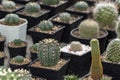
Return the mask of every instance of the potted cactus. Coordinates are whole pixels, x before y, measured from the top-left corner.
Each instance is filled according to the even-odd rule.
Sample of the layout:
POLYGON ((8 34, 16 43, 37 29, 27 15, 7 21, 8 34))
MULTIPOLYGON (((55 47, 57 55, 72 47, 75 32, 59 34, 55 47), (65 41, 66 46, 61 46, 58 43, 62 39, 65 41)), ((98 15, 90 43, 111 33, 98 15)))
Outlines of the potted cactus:
POLYGON ((49 19, 50 20, 54 23, 64 26, 65 26, 63 33, 65 35, 62 35, 61 43, 62 42, 69 43, 70 38, 69 34, 70 36, 70 31, 78 26, 78 25, 81 21, 83 17, 81 16, 71 14, 67 12, 64 12, 57 14, 49 19))
POLYGON ((61 26, 57 24, 53 24, 51 21, 47 20, 44 20, 42 21, 37 25, 34 27, 33 27, 28 30, 30 35, 31 35, 32 39, 33 39, 33 43, 36 43, 45 38, 52 38, 57 40, 60 41, 61 37, 63 32, 64 26, 61 26))
POLYGON ((26 55, 27 42, 23 41, 19 39, 16 39, 8 43, 8 48, 10 56, 10 58, 12 58, 18 55, 21 55, 25 57, 26 55))
POLYGON ((1 35, 1 32, 0 34, 0 51, 4 51, 5 43, 6 39, 5 36, 1 35))
POLYGON ((20 10, 25 6, 18 4, 14 3, 16 2, 10 1, 2 1, 4 2, 0 4, 0 18, 4 18, 5 16, 6 15, 10 13, 14 13, 20 10))
POLYGON ((0 51, 0 66, 3 66, 4 64, 5 53, 0 51))
POLYGON ((70 59, 70 62, 69 62, 66 74, 74 74, 80 77, 84 76, 85 75, 89 72, 91 61, 91 56, 90 58, 91 54, 90 55, 91 47, 90 49, 89 45, 86 45, 82 44, 78 41, 74 41, 72 42, 66 46, 65 46, 62 48, 61 48, 60 52, 61 50, 61 58, 70 59))
POLYGON ((71 41, 79 41, 84 44, 89 45, 91 44, 89 44, 91 39, 95 38, 99 40, 100 42, 100 47, 101 53, 103 53, 105 49, 106 43, 108 32, 102 29, 100 29, 99 24, 95 21, 91 19, 87 19, 83 21, 82 21, 78 27, 78 28, 73 29, 71 32, 71 41))
POLYGON ((15 39, 20 39, 24 41, 26 40, 26 35, 27 23, 28 23, 26 19, 20 18, 18 15, 14 14, 9 14, 4 17, 6 18, 0 19, 0 30, 1 34, 5 36, 6 37, 6 41, 9 42, 15 39))
POLYGON ((28 21, 28 28, 30 28, 38 24, 39 22, 40 21, 46 19, 48 19, 48 16, 50 11, 46 9, 42 8, 41 7, 38 3, 34 2, 30 2, 26 4, 24 9, 21 10, 16 13, 21 17, 26 18, 28 21))
POLYGON ((79 78, 75 75, 66 75, 65 77, 64 75, 64 80, 79 80, 79 78))
POLYGON ((43 39, 43 40, 39 42, 39 50, 38 48, 39 52, 38 55, 38 59, 37 59, 30 64, 29 67, 30 71, 33 76, 42 77, 48 80, 54 80, 52 79, 57 80, 63 80, 63 77, 66 71, 66 70, 69 60, 61 59, 60 59, 59 55, 60 57, 60 52, 59 43, 55 40, 50 38, 48 39, 43 39))

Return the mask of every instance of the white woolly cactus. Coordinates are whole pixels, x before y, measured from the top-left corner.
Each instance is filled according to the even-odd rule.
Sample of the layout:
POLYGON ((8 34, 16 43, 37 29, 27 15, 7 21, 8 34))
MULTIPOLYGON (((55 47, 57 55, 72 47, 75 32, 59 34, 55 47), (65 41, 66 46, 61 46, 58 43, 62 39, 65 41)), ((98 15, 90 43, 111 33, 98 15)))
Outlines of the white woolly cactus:
POLYGON ((66 12, 62 12, 64 13, 60 13, 59 16, 60 20, 66 23, 70 22, 71 18, 71 14, 66 12))
POLYGON ((16 4, 12 1, 6 1, 2 3, 4 9, 8 10, 11 9, 15 9, 16 8, 16 4))
POLYGON ((97 4, 96 5, 93 11, 94 16, 96 20, 101 26, 102 28, 106 29, 108 25, 109 26, 113 25, 116 20, 118 16, 118 11, 114 3, 108 2, 101 2, 97 4))

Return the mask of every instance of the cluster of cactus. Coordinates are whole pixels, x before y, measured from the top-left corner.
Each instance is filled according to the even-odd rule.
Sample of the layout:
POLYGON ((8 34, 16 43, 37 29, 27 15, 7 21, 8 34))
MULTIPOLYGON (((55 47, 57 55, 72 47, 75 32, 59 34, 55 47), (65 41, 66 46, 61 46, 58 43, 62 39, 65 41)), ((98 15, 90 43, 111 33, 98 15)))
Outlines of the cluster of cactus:
POLYGON ((73 75, 66 75, 65 77, 64 75, 64 80, 79 80, 79 78, 77 76, 73 75))
POLYGON ((16 63, 20 63, 24 62, 24 57, 19 55, 13 58, 16 63))
POLYGON ((62 12, 64 13, 60 13, 59 16, 60 20, 66 23, 70 22, 71 20, 71 14, 66 12, 62 12))
POLYGON ((93 39, 90 41, 91 51, 92 58, 91 69, 91 78, 94 80, 101 80, 103 75, 103 69, 101 61, 100 54, 99 41, 97 39, 93 39))
POLYGON ((10 25, 15 25, 19 24, 20 20, 19 16, 15 14, 10 13, 12 14, 7 14, 5 17, 5 21, 4 19, 5 24, 10 25))
POLYGON ((70 47, 70 51, 74 51, 74 52, 78 51, 82 51, 82 46, 80 42, 78 41, 73 41, 72 43, 71 41, 70 47))
POLYGON ((48 5, 55 5, 59 4, 60 0, 42 0, 43 4, 48 5))
POLYGON ((30 2, 26 4, 25 7, 25 12, 31 14, 37 13, 40 12, 41 8, 39 4, 35 2, 30 2))
POLYGON ((52 29, 54 26, 52 22, 48 20, 44 20, 40 22, 39 25, 40 30, 44 31, 48 31, 52 29))
POLYGON ((88 9, 89 5, 88 6, 87 2, 83 1, 78 1, 80 2, 75 3, 74 8, 79 11, 86 11, 88 9))
POLYGON ((11 10, 16 8, 16 6, 15 2, 11 1, 4 1, 2 4, 3 8, 6 10, 11 10))
POLYGON ((39 51, 38 55, 39 61, 42 66, 49 67, 54 66, 58 63, 60 55, 60 49, 58 41, 55 40, 50 38, 51 39, 43 39, 43 40, 39 42, 39 49, 38 53, 39 51))
POLYGON ((101 26, 101 28, 105 29, 114 24, 118 16, 118 11, 114 3, 108 2, 103 2, 96 4, 96 5, 93 11, 94 17, 96 20, 101 26))
POLYGON ((12 41, 15 46, 21 46, 23 42, 23 41, 19 39, 14 39, 16 40, 12 41))
POLYGON ((38 51, 38 49, 39 43, 37 43, 33 44, 34 45, 30 48, 34 51, 38 51))
POLYGON ((79 31, 80 37, 87 38, 97 38, 99 35, 100 29, 99 28, 99 24, 96 22, 90 19, 88 19, 84 20, 84 21, 80 23, 79 27, 79 31))

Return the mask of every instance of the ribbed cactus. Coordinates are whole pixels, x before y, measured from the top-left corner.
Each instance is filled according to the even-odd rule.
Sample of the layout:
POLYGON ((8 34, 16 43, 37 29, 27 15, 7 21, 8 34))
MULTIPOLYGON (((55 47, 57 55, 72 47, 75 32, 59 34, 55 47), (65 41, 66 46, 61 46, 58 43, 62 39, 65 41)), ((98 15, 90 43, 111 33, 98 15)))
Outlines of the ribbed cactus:
POLYGON ((82 50, 82 44, 78 41, 73 41, 72 43, 71 41, 70 47, 70 51, 75 51, 73 52, 80 51, 82 50))
POLYGON ((21 46, 23 42, 23 41, 19 39, 14 39, 16 40, 12 41, 15 46, 21 46))
POLYGON ((56 40, 52 39, 43 39, 43 40, 39 42, 39 52, 38 57, 41 65, 44 66, 48 67, 55 66, 58 62, 60 54, 60 51, 59 44, 56 40))
POLYGON ((44 20, 40 22, 39 27, 41 30, 46 31, 51 30, 54 26, 52 22, 48 20, 44 20))
POLYGON ((20 20, 19 16, 15 14, 11 14, 13 13, 9 14, 8 13, 5 17, 5 21, 4 19, 5 23, 5 24, 10 25, 15 25, 19 24, 20 20))
POLYGON ((99 41, 97 39, 93 39, 90 41, 91 51, 92 58, 91 69, 91 78, 94 80, 100 80, 102 78, 103 74, 103 69, 101 61, 100 54, 99 41))
POLYGON ((40 12, 41 8, 39 4, 35 2, 30 2, 26 4, 25 7, 25 12, 26 12, 30 14, 32 14, 40 12))
POLYGON ((99 24, 96 22, 90 19, 86 19, 88 20, 85 20, 82 22, 80 24, 78 28, 79 28, 79 31, 80 37, 85 38, 97 38, 99 35, 100 30, 99 32, 100 28, 99 30, 99 24))
POLYGON ((88 6, 87 2, 83 1, 78 1, 80 2, 75 3, 74 7, 76 10, 83 11, 87 10, 89 8, 89 4, 88 6))
POLYGON ((24 57, 19 55, 13 58, 16 63, 20 63, 24 62, 24 57))
POLYGON ((59 16, 60 20, 63 22, 67 23, 71 21, 71 14, 66 12, 62 12, 64 13, 60 13, 59 16))
POLYGON ((77 76, 73 75, 66 75, 64 78, 64 80, 79 80, 79 78, 77 76))
POLYGON ((55 5, 59 4, 60 0, 42 0, 43 4, 48 5, 55 5))
POLYGON ((108 44, 106 51, 107 55, 106 56, 107 60, 111 61, 112 62, 119 63, 120 61, 120 39, 117 38, 113 40, 108 44))
POLYGON ((16 4, 12 1, 6 1, 2 3, 4 9, 6 10, 15 9, 16 8, 16 4))

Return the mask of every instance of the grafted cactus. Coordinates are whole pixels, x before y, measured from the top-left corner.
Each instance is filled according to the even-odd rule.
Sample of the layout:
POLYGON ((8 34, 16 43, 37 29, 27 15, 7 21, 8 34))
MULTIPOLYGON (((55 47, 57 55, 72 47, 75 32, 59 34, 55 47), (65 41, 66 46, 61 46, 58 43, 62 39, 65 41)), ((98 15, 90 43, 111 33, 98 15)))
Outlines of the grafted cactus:
POLYGON ((71 18, 71 14, 66 12, 62 12, 64 13, 60 13, 59 16, 60 20, 66 23, 69 22, 70 22, 71 18))
POLYGON ((12 1, 6 1, 2 3, 4 9, 6 10, 15 9, 16 8, 16 4, 12 1))
POLYGON ((59 4, 60 0, 42 0, 43 2, 43 4, 48 5, 55 5, 59 4))
POLYGON ((60 50, 59 45, 57 41, 53 39, 43 39, 43 40, 39 42, 39 52, 38 57, 41 65, 44 66, 48 67, 56 65, 58 62, 60 54, 60 50))

